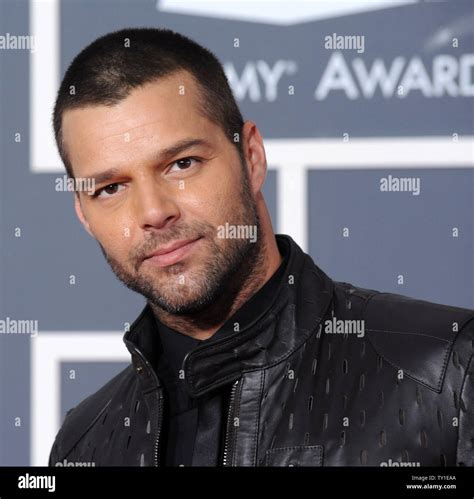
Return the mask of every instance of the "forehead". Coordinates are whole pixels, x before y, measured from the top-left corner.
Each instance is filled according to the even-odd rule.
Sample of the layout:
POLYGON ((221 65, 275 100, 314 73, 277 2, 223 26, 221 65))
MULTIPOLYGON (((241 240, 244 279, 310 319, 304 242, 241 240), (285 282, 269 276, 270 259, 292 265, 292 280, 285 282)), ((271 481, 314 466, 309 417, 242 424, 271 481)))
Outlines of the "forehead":
POLYGON ((98 159, 105 161, 110 157, 116 160, 118 154, 128 155, 141 150, 152 144, 164 147, 184 136, 191 136, 195 134, 213 136, 218 135, 220 128, 203 115, 200 109, 200 93, 196 82, 189 73, 182 71, 134 89, 124 100, 112 106, 99 105, 67 110, 63 116, 63 141, 71 162, 73 166, 98 159))

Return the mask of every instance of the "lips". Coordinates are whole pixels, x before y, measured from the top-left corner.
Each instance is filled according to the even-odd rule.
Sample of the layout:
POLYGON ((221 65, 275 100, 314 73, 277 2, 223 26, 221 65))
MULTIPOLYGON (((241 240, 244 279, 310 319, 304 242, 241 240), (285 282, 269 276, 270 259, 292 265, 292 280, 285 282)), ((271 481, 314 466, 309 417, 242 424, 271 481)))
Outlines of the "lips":
POLYGON ((155 251, 146 257, 145 260, 160 267, 164 267, 175 264, 184 258, 198 243, 201 238, 192 239, 177 241, 155 251))

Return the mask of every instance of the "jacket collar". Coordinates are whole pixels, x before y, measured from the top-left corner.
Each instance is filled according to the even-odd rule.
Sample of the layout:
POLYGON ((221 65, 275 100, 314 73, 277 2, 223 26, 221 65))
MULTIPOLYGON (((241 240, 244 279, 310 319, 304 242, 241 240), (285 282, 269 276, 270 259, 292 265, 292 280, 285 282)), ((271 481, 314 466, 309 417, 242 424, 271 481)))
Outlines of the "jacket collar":
MULTIPOLYGON (((252 321, 239 331, 213 341, 206 342, 188 353, 183 363, 186 385, 191 396, 199 396, 214 389, 233 382, 240 378, 243 373, 268 367, 283 361, 303 344, 318 328, 331 302, 333 290, 333 282, 288 235, 276 235, 277 243, 289 245, 289 253, 284 272, 273 299, 265 309, 252 321)), ((144 389, 149 390, 161 384, 153 369, 161 349, 156 323, 151 307, 148 304, 123 338, 124 342, 131 353, 134 366, 139 374, 144 389)))

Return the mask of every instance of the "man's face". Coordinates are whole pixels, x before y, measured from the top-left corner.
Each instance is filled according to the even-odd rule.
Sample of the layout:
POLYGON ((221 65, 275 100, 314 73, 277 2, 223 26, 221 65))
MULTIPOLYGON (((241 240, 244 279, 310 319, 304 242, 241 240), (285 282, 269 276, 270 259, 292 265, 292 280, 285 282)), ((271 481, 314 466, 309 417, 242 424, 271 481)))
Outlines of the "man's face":
POLYGON ((198 312, 215 300, 234 276, 251 272, 257 254, 260 236, 254 244, 247 239, 218 238, 218 227, 226 224, 259 226, 252 189, 235 147, 229 142, 221 128, 202 115, 198 107, 199 94, 196 84, 188 73, 182 72, 134 90, 126 99, 113 106, 93 106, 65 111, 63 118, 63 137, 75 178, 95 178, 95 195, 80 192, 80 202, 76 199, 76 210, 87 229, 97 240, 113 271, 121 281, 167 312, 178 314, 198 312), (159 256, 151 254, 166 251, 159 256))

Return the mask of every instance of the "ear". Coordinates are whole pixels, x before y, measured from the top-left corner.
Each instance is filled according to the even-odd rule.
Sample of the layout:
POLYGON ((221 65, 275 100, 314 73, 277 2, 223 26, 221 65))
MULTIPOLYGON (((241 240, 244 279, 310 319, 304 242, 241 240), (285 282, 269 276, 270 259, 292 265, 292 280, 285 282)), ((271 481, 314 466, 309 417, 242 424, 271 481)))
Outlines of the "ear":
POLYGON ((243 129, 243 148, 247 164, 249 177, 252 190, 256 195, 263 186, 267 170, 267 164, 265 150, 262 137, 255 123, 251 121, 245 121, 243 129))
POLYGON ((78 218, 85 229, 91 236, 95 238, 95 237, 90 228, 89 224, 86 219, 82 210, 82 207, 80 201, 79 194, 75 192, 75 202, 74 200, 75 206, 75 211, 78 218))

